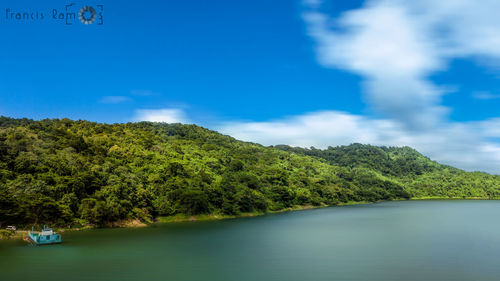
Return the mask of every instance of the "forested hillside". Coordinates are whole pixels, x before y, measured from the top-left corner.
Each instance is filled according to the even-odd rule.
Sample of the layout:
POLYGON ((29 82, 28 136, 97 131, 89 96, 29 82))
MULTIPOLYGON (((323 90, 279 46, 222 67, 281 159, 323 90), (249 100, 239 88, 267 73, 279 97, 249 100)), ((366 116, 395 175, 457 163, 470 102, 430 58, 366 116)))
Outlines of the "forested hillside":
POLYGON ((380 174, 403 186, 406 191, 413 197, 468 198, 500 199, 500 176, 479 172, 467 172, 446 165, 442 165, 431 160, 410 147, 381 147, 358 144, 353 144, 346 146, 333 147, 323 150, 313 148, 309 149, 279 145, 274 147, 281 150, 314 157, 323 160, 332 165, 345 167, 350 170, 359 169, 367 169, 380 174))
POLYGON ((238 215, 242 213, 275 211, 293 207, 311 205, 318 206, 357 201, 375 201, 430 196, 464 198, 476 197, 487 198, 500 198, 500 177, 481 173, 469 173, 430 161, 411 148, 386 148, 355 144, 325 150, 294 148, 286 146, 268 147, 240 141, 194 125, 168 124, 144 122, 113 125, 63 119, 37 121, 0 117, 0 225, 10 224, 103 225, 120 220, 137 219, 148 222, 160 216, 210 214, 238 215))

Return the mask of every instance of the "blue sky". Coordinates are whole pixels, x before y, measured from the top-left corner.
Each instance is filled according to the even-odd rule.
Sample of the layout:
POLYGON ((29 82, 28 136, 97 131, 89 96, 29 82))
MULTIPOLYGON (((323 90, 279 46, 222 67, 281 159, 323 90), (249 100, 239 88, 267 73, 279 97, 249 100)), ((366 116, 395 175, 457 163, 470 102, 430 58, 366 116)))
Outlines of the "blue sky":
POLYGON ((411 145, 433 159, 469 170, 481 170, 499 173, 500 161, 499 77, 500 55, 500 21, 495 13, 500 7, 495 1, 486 1, 479 7, 472 1, 417 1, 389 0, 357 1, 289 1, 154 1, 149 2, 113 1, 74 1, 76 6, 104 4, 103 25, 84 25, 76 21, 70 27, 50 18, 52 9, 64 10, 67 1, 7 1, 0 3, 0 115, 38 119, 67 117, 108 123, 144 120, 171 122, 196 123, 242 139, 268 145, 282 143, 300 146, 324 147, 358 142, 392 146, 411 145), (47 14, 43 20, 17 20, 8 18, 7 8, 11 12, 37 12, 47 14))
MULTIPOLYGON (((3 58, 0 89, 2 113, 10 116, 39 118, 50 117, 66 117, 87 119, 104 122, 122 122, 131 120, 136 108, 159 108, 182 104, 203 115, 223 116, 227 118, 261 120, 320 109, 329 109, 332 103, 337 109, 358 112, 362 112, 363 104, 359 95, 331 94, 336 91, 347 93, 359 92, 359 78, 351 74, 322 67, 316 63, 311 39, 306 36, 298 2, 290 1, 158 1, 150 4, 139 4, 123 1, 119 3, 105 3, 104 24, 100 26, 67 26, 49 21, 23 23, 2 19, 1 30, 4 44, 0 47, 3 58), (99 102, 103 96, 127 96, 131 99, 116 106, 99 102), (134 91, 151 92, 155 95, 133 95, 134 91)), ((56 1, 40 4, 28 1, 12 2, 11 7, 50 10, 54 7, 63 7, 66 2, 56 1)))

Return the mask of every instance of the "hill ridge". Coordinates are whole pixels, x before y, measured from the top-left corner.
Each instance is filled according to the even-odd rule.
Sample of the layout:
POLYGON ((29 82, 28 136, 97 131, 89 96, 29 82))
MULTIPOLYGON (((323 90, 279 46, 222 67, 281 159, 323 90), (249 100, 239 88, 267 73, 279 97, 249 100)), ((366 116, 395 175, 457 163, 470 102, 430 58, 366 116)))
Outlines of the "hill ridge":
POLYGON ((493 199, 500 198, 500 177, 483 173, 464 171, 432 161, 410 147, 395 148, 356 144, 328 148, 323 150, 298 148, 281 145, 268 147, 249 142, 244 142, 196 125, 171 124, 146 122, 109 124, 69 119, 46 119, 38 121, 0 117, 0 220, 0 224, 21 224, 48 223, 60 225, 104 225, 122 220, 135 219, 148 222, 162 216, 210 214, 223 215, 235 215, 276 211, 303 206, 324 206, 353 202, 435 197, 446 198, 476 198, 493 199))

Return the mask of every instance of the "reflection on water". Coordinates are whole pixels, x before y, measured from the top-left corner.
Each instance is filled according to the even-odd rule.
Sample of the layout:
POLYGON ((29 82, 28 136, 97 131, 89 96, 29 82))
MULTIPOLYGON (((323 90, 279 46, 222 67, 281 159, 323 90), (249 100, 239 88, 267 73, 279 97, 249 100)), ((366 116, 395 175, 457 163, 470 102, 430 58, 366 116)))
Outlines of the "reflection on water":
POLYGON ((54 280, 179 280, 293 280, 307 281, 339 280, 500 280, 500 226, 497 222, 500 212, 500 201, 409 201, 405 202, 387 202, 368 205, 337 207, 286 213, 258 217, 210 222, 169 224, 137 229, 104 229, 67 233, 63 236, 64 244, 39 247, 29 247, 22 241, 0 242, 0 280, 26 280, 40 278, 54 280))

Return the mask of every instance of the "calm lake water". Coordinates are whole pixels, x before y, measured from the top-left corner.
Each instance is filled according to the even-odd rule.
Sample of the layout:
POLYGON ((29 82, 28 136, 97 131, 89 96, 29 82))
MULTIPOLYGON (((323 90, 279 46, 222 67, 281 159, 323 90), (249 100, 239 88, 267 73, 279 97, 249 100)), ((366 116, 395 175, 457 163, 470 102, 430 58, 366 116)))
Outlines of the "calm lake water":
POLYGON ((107 229, 67 233, 63 236, 64 244, 54 246, 29 247, 22 241, 0 242, 0 280, 178 280, 200 281, 205 280, 284 280, 288 281, 355 280, 476 280, 500 280, 500 201, 407 201, 403 202, 388 202, 365 205, 337 207, 277 214, 258 217, 210 222, 169 224, 137 229, 107 229))

